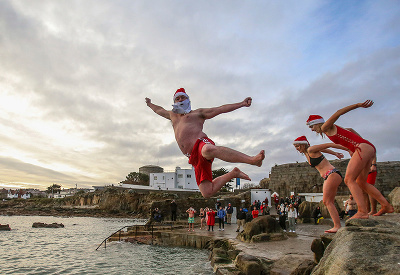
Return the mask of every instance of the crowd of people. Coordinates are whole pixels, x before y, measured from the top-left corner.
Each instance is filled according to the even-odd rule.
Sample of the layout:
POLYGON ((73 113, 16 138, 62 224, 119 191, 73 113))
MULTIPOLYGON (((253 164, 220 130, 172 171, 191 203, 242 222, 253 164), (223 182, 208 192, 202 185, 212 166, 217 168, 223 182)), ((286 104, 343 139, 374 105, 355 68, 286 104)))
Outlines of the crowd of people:
POLYGON ((271 198, 274 202, 276 211, 279 216, 279 223, 282 229, 286 232, 287 229, 290 232, 296 232, 296 220, 298 217, 298 208, 301 202, 302 201, 300 197, 298 196, 291 195, 290 197, 280 198, 277 195, 273 194, 275 195, 271 198), (289 228, 287 228, 286 223, 287 219, 289 223, 289 228))
MULTIPOLYGON (((225 225, 232 225, 232 216, 234 212, 234 207, 230 202, 225 206, 222 205, 220 200, 218 199, 213 207, 208 207, 200 208, 198 211, 192 207, 190 207, 186 210, 188 226, 188 231, 194 231, 195 225, 195 218, 199 217, 199 229, 213 232, 217 222, 219 231, 225 231, 225 225)), ((260 216, 271 214, 271 208, 268 204, 268 197, 264 201, 256 200, 247 207, 243 206, 236 207, 236 220, 237 228, 236 232, 239 232, 244 229, 245 224, 260 216)), ((297 209, 287 204, 293 200, 293 196, 282 200, 282 205, 278 205, 276 208, 277 212, 280 216, 287 217, 290 223, 294 227, 289 230, 295 232, 294 225, 294 221, 292 224, 292 218, 297 218, 297 209), (292 217, 292 213, 296 214, 292 217)), ((171 221, 176 221, 178 206, 174 199, 170 204, 171 221)), ((156 222, 161 222, 164 218, 159 208, 155 208, 152 212, 152 219, 156 222)), ((296 207, 300 199, 296 198, 296 207)), ((282 226, 285 231, 287 226, 282 226)))
MULTIPOLYGON (((213 232, 217 222, 219 231, 225 231, 225 225, 231 225, 234 208, 236 208, 236 232, 243 230, 245 224, 260 216, 269 215, 272 213, 268 198, 263 201, 255 200, 248 206, 234 206, 230 203, 224 206, 218 198, 214 206, 201 208, 198 211, 191 206, 186 210, 188 225, 188 231, 195 231, 195 221, 199 220, 198 225, 199 229, 213 232)), ((302 197, 293 195, 286 197, 279 197, 275 192, 271 198, 271 203, 274 207, 277 215, 280 227, 286 232, 296 232, 296 226, 299 213, 299 206, 302 202, 302 197)), ((350 218, 354 216, 357 212, 357 204, 352 195, 350 195, 344 206, 345 210, 341 211, 338 215, 339 219, 344 219, 346 215, 350 218)), ((318 206, 311 212, 311 217, 316 225, 323 218, 320 206, 318 206)), ((176 221, 178 206, 174 199, 170 204, 171 221, 176 221)), ((164 218, 159 208, 155 208, 152 212, 152 217, 155 222, 161 222, 164 218)), ((340 227, 336 227, 336 222, 335 220, 333 229, 327 230, 326 233, 335 233, 340 227)), ((371 203, 371 211, 373 211, 375 206, 371 203)), ((327 211, 331 212, 328 207, 327 211)))

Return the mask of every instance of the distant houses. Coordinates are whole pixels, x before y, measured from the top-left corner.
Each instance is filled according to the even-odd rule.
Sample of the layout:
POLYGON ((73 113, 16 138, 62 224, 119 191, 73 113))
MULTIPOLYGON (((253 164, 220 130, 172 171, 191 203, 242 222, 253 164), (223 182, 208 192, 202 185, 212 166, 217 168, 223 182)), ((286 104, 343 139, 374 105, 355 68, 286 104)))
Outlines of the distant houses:
POLYGON ((10 189, 6 189, 4 188, 0 190, 0 199, 28 199, 34 197, 47 197, 47 193, 43 191, 41 191, 37 189, 14 189, 16 190, 10 189))
POLYGON ((31 193, 28 192, 22 189, 13 190, 9 189, 11 190, 8 190, 7 197, 9 199, 27 199, 31 198, 31 193))
POLYGON ((93 190, 89 189, 80 189, 74 188, 64 189, 58 192, 52 193, 48 193, 45 191, 41 191, 37 189, 8 189, 2 188, 4 189, 0 189, 0 199, 4 200, 7 199, 27 199, 36 197, 49 198, 63 198, 75 195, 78 192, 89 192, 93 190))
POLYGON ((67 189, 62 189, 61 191, 54 193, 50 193, 46 196, 49 198, 63 198, 73 196, 78 192, 82 192, 86 193, 91 191, 91 189, 85 189, 79 188, 81 189, 74 188, 71 188, 67 189))

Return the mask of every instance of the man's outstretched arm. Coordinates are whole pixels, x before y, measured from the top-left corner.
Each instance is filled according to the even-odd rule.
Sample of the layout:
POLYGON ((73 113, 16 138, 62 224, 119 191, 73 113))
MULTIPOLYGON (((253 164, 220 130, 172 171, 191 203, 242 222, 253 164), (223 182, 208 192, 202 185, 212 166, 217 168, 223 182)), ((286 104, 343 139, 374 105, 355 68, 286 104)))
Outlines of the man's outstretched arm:
POLYGON ((202 116, 206 119, 210 119, 220 114, 230 112, 242 107, 250 107, 252 102, 252 97, 248 97, 241 102, 231 104, 221 105, 223 106, 209 108, 199 109, 201 113, 202 116))
POLYGON ((170 120, 170 116, 169 112, 162 107, 151 103, 151 99, 147 98, 145 98, 147 106, 151 108, 155 113, 165 118, 170 120))

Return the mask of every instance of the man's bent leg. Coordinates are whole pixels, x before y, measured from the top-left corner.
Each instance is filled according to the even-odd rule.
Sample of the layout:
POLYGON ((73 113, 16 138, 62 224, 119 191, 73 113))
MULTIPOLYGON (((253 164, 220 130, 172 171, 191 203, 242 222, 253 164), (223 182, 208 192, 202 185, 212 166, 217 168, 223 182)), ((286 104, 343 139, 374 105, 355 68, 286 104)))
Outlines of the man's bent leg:
POLYGON ((210 159, 217 158, 227 162, 236 163, 244 163, 258 166, 260 167, 265 157, 265 150, 260 151, 260 153, 255 156, 250 156, 230 148, 221 146, 216 146, 212 144, 205 144, 202 148, 201 152, 203 157, 210 160, 210 159))
POLYGON ((215 178, 212 182, 208 180, 206 180, 202 181, 199 185, 199 189, 203 196, 203 197, 207 198, 212 196, 216 194, 224 185, 232 179, 235 178, 239 178, 249 180, 251 180, 248 175, 239 170, 236 166, 233 170, 219 177, 215 178))

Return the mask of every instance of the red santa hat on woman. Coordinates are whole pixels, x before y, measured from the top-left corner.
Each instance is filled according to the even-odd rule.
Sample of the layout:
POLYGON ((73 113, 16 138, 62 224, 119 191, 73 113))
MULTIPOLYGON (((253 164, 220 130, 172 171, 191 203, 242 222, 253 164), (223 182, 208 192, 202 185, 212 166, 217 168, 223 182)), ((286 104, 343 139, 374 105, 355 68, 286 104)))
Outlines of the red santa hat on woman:
POLYGON ((173 99, 175 103, 176 96, 177 97, 181 95, 184 95, 188 100, 189 98, 189 97, 186 93, 184 88, 179 88, 175 93, 173 99))
POLYGON ((317 115, 310 115, 306 123, 309 126, 315 125, 316 124, 323 123, 325 122, 323 118, 321 116, 317 115))
POLYGON ((298 137, 298 138, 294 140, 293 144, 295 145, 296 144, 303 144, 310 145, 306 137, 307 136, 302 136, 298 137))

